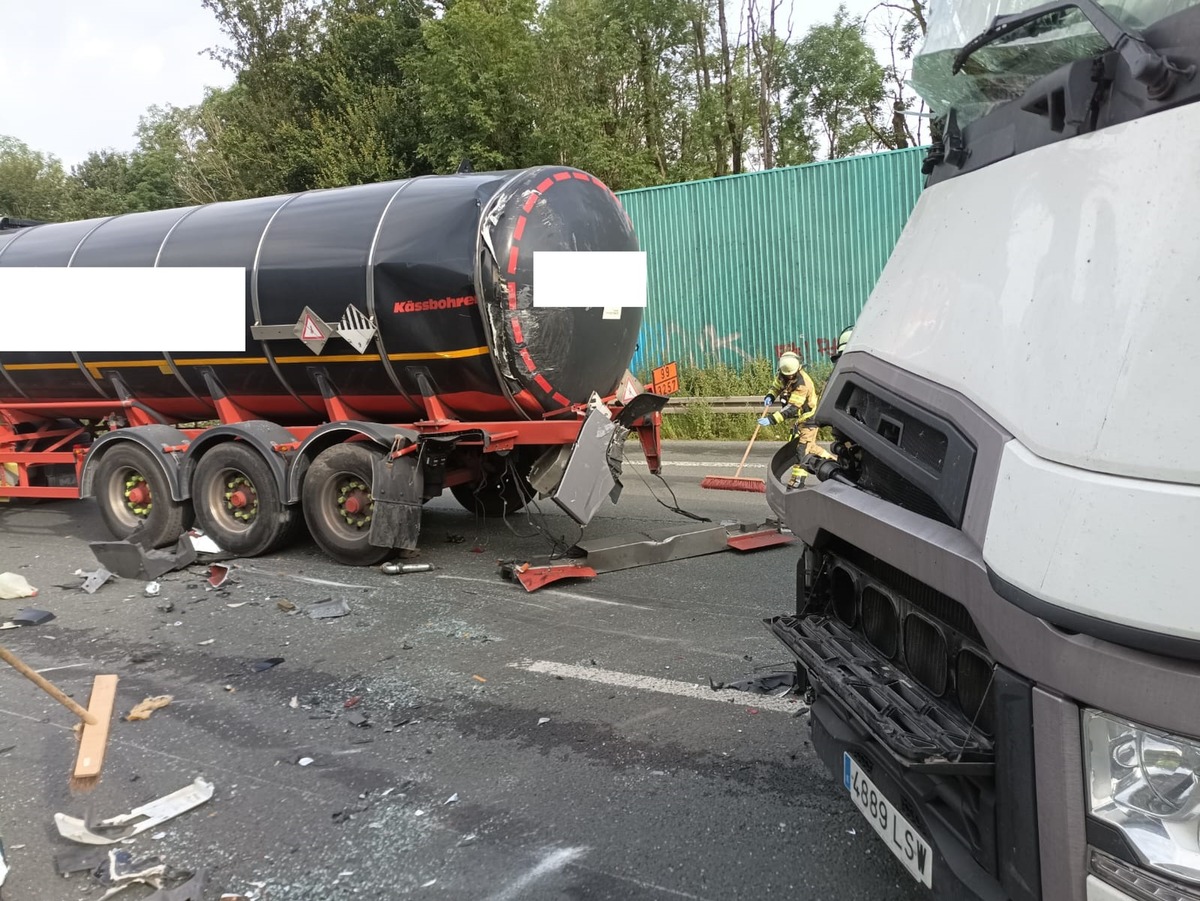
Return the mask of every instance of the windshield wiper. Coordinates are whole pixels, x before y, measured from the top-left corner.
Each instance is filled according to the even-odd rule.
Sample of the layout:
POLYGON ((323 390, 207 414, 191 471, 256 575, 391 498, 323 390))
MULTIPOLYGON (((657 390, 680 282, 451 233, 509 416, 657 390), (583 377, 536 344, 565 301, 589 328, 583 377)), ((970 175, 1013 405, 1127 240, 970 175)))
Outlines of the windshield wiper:
POLYGON ((1190 79, 1195 73, 1195 65, 1182 68, 1172 63, 1140 37, 1127 30, 1105 10, 1092 0, 1060 0, 1060 2, 1051 2, 1024 12, 996 17, 987 29, 967 43, 954 57, 951 73, 956 75, 975 52, 1016 30, 1048 15, 1076 8, 1084 15, 1099 34, 1124 60, 1133 78, 1146 86, 1148 97, 1153 100, 1165 100, 1173 91, 1180 76, 1190 79))

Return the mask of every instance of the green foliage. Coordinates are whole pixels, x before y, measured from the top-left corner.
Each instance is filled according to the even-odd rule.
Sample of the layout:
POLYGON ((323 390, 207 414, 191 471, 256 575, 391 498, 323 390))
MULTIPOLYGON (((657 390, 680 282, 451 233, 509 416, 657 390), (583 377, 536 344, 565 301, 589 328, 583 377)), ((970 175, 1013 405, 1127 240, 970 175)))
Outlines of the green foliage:
POLYGON ((56 157, 33 150, 17 139, 0 135, 0 214, 19 218, 46 219, 52 220, 61 217, 65 206, 65 176, 60 162, 56 157))
MULTIPOLYGON (((670 439, 713 440, 748 440, 754 429, 759 413, 731 413, 720 411, 705 403, 686 403, 688 397, 734 397, 751 396, 757 399, 765 395, 773 383, 776 372, 774 359, 756 358, 745 362, 740 368, 718 362, 700 366, 681 365, 679 369, 680 389, 671 403, 686 410, 663 416, 663 437, 670 439)), ((805 367, 820 395, 832 371, 832 365, 826 361, 817 361, 805 367)), ((785 441, 791 439, 792 423, 760 429, 759 440, 785 441)), ((649 372, 640 376, 644 382, 649 380, 649 372)))

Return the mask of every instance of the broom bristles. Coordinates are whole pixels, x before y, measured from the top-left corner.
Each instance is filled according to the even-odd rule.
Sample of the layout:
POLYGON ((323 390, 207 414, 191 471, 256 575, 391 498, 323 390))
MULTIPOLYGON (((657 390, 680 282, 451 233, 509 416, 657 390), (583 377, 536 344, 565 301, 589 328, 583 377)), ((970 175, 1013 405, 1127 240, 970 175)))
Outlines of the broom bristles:
POLYGON ((711 475, 705 477, 700 484, 702 488, 724 490, 735 490, 760 493, 765 493, 765 480, 754 478, 742 478, 715 476, 711 475))

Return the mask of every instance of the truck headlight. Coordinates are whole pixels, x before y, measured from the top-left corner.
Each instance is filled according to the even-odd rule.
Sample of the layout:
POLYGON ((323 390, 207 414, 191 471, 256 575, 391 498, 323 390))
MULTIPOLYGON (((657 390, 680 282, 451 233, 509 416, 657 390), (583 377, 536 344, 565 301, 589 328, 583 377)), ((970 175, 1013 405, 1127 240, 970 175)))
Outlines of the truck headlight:
POLYGON ((1200 884, 1200 742, 1144 727, 1098 711, 1083 710, 1083 732, 1088 769, 1089 813, 1119 829, 1151 868, 1200 884))

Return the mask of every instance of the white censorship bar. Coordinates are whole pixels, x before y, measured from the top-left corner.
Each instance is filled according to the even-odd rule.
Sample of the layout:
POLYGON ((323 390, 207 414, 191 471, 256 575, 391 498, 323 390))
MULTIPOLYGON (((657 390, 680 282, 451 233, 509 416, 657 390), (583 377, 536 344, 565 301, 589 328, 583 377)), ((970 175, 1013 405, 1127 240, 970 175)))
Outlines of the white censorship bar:
POLYGON ((48 268, 0 267, 0 352, 244 352, 246 336, 246 284, 244 267, 200 268, 91 268, 48 268))
POLYGON ((534 251, 534 307, 591 307, 596 308, 645 307, 647 295, 647 264, 645 251, 628 251, 562 252, 534 251))

